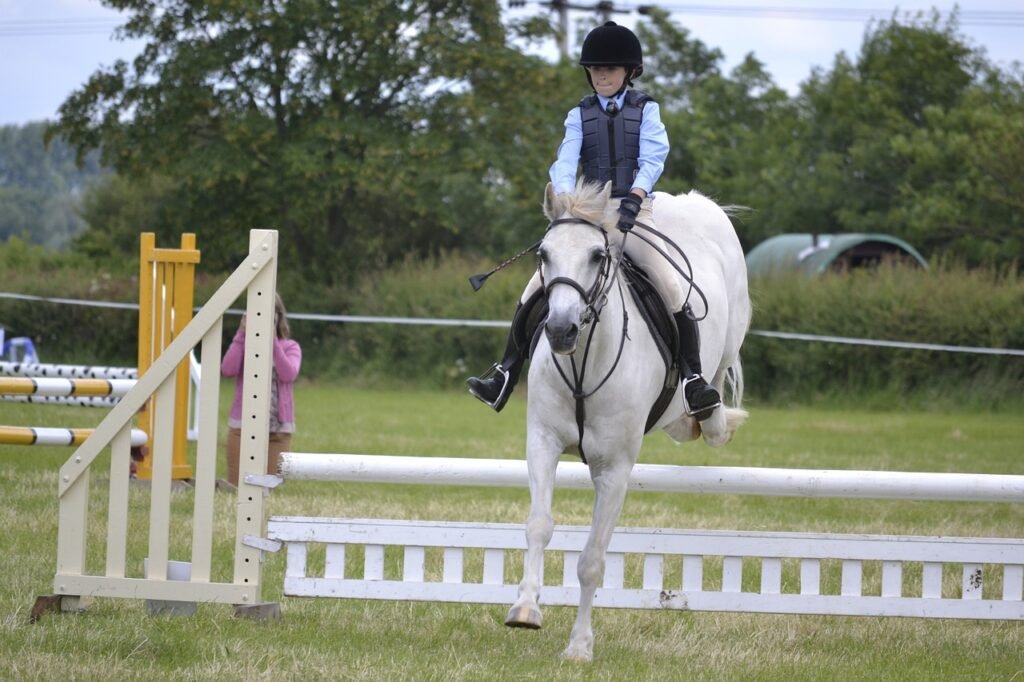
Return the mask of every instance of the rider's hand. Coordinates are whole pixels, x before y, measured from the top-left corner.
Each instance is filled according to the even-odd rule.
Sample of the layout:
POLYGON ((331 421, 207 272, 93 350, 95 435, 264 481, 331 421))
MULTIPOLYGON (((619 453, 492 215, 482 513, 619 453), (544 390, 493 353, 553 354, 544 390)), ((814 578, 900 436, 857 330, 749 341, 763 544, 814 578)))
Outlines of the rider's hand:
POLYGON ((637 216, 641 208, 641 199, 635 193, 628 193, 621 201, 619 209, 619 219, 617 227, 621 232, 629 232, 635 224, 637 216))

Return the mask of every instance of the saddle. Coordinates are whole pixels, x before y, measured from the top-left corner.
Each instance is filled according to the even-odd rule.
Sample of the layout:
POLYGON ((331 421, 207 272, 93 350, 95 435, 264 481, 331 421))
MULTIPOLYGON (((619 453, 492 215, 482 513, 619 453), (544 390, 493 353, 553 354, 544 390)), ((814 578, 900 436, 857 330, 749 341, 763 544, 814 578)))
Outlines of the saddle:
MULTIPOLYGON (((679 340, 677 327, 661 296, 644 270, 638 266, 626 256, 623 260, 620 273, 662 357, 666 371, 662 391, 650 409, 645 428, 645 434, 650 431, 667 409, 676 392, 679 382, 680 373, 677 361, 679 354, 679 340)), ((537 290, 524 304, 512 321, 512 333, 516 343, 521 348, 528 348, 527 357, 532 357, 548 312, 547 300, 542 290, 537 290)))

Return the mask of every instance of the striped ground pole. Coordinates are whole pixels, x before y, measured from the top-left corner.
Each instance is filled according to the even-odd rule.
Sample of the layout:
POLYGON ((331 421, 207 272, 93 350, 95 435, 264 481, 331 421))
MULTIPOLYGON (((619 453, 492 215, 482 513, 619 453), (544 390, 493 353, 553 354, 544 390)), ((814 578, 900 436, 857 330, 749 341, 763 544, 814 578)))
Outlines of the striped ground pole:
MULTIPOLYGON (((84 428, 38 427, 0 426, 0 444, 17 445, 77 446, 82 443, 93 433, 94 429, 84 428)), ((146 433, 140 429, 131 429, 130 443, 133 448, 144 445, 148 439, 146 433)))
POLYGON ((110 396, 50 396, 28 395, 10 395, 0 394, 0 401, 10 402, 36 404, 59 405, 105 408, 113 408, 121 398, 110 396))
POLYGON ((103 396, 122 397, 136 384, 137 380, 125 379, 74 379, 31 377, 0 377, 0 394, 44 396, 103 396))
POLYGON ((124 367, 73 365, 41 363, 7 362, 0 361, 0 376, 46 377, 51 378, 108 379, 138 379, 137 367, 124 367))

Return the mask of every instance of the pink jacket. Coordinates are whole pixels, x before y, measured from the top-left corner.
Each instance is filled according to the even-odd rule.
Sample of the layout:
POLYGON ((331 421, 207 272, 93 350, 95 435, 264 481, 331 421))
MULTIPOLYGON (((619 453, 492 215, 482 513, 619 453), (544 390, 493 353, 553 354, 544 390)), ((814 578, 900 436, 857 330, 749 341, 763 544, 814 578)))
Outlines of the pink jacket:
MULTIPOLYGON (((278 420, 283 423, 295 423, 293 385, 301 367, 302 353, 300 345, 292 339, 280 339, 275 337, 273 344, 273 360, 278 382, 278 420)), ((245 330, 238 330, 222 360, 221 371, 225 377, 241 377, 244 362, 245 348, 245 330)), ((241 420, 243 381, 236 380, 234 397, 230 412, 230 419, 241 420)))

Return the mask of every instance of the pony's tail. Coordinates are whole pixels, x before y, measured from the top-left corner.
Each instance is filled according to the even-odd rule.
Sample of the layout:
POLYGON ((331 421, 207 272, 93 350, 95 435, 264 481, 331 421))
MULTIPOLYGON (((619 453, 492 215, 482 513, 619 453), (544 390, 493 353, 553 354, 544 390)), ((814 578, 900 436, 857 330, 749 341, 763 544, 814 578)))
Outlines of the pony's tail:
POLYGON ((725 386, 727 390, 727 396, 725 401, 729 407, 741 408, 743 399, 744 389, 744 377, 741 359, 738 354, 734 364, 727 368, 725 378, 725 386))
POLYGON ((724 383, 726 391, 723 397, 723 407, 725 412, 727 432, 730 438, 735 432, 746 420, 749 413, 742 406, 744 387, 744 375, 740 357, 737 355, 735 361, 726 371, 724 383))

